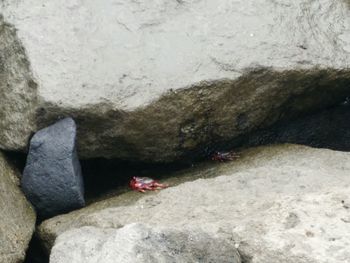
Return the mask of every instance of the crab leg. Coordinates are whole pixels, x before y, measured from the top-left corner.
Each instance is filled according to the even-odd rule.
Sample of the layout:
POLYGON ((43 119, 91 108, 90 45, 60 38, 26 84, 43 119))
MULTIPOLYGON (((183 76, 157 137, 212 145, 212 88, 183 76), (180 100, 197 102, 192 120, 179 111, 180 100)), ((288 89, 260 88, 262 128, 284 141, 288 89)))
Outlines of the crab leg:
POLYGON ((153 191, 154 189, 155 188, 151 185, 147 185, 143 186, 144 191, 145 190, 148 190, 153 191))
POLYGON ((156 182, 155 181, 152 185, 153 190, 158 190, 163 189, 168 187, 168 186, 167 184, 163 184, 156 182))

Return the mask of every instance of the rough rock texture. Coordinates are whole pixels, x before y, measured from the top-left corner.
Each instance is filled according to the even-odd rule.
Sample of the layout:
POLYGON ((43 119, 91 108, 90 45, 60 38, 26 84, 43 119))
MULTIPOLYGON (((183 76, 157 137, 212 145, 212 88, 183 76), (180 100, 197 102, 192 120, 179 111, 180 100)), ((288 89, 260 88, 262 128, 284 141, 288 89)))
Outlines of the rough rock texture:
POLYGON ((275 143, 292 143, 306 145, 314 147, 345 151, 350 151, 350 122, 346 121, 346 120, 350 119, 350 108, 349 101, 345 101, 342 105, 328 109, 290 121, 283 121, 279 122, 268 129, 262 130, 238 137, 232 144, 240 144, 251 147, 253 146, 270 144, 275 143))
POLYGON ((10 25, 6 23, 1 15, 1 7, 3 4, 0 0, 0 99, 0 147, 9 150, 16 150, 19 148, 25 148, 27 144, 28 138, 35 128, 35 112, 37 105, 36 99, 37 91, 37 85, 33 78, 30 68, 30 63, 23 47, 20 41, 16 35, 16 30, 10 25))
POLYGON ((34 206, 41 217, 48 217, 80 208, 85 205, 83 180, 75 143, 76 139, 76 126, 74 120, 70 118, 65 118, 52 125, 37 132, 31 140, 29 152, 26 165, 23 174, 21 184, 23 191, 34 206))
POLYGON ((85 227, 78 229, 74 229, 65 233, 58 238, 52 251, 50 258, 50 263, 64 263, 68 262, 81 263, 95 263, 99 262, 110 263, 114 262, 133 263, 157 263, 155 262, 170 263, 178 262, 195 263, 199 262, 208 263, 240 263, 241 261, 233 240, 227 240, 209 235, 199 230, 186 230, 168 229, 151 227, 140 224, 131 224, 119 229, 104 229, 92 227, 85 227))
POLYGON ((116 0, 88 1, 76 0, 67 2, 38 0, 2 0, 0 4, 5 23, 1 21, 0 46, 2 50, 0 78, 0 100, 1 114, 0 131, 1 147, 8 149, 24 149, 31 131, 51 124, 60 116, 73 116, 79 124, 79 148, 82 157, 95 157, 99 156, 148 161, 169 161, 179 158, 189 152, 201 153, 203 149, 218 142, 224 142, 254 129, 268 126, 278 120, 330 105, 348 96, 350 89, 350 9, 348 2, 339 0, 297 0, 275 1, 270 0, 252 1, 210 0, 182 1, 148 0, 130 1, 116 0))
POLYGON ((8 163, 2 153, 0 153, 0 231, 0 263, 19 263, 23 261, 25 256, 25 253, 35 227, 36 216, 33 209, 22 193, 19 188, 19 182, 18 180, 19 172, 8 163))
POLYGON ((186 182, 155 193, 143 194, 132 192, 94 204, 81 210, 45 221, 39 228, 40 237, 50 249, 56 237, 67 230, 84 226, 91 226, 105 228, 118 228, 134 222, 140 222, 154 226, 158 225, 182 228, 199 227, 207 232, 220 237, 234 240, 238 245, 243 262, 254 263, 335 263, 350 262, 350 175, 350 153, 291 145, 281 145, 246 150, 238 161, 225 164, 207 164, 180 174, 174 174, 173 178, 202 178, 191 182, 186 182))

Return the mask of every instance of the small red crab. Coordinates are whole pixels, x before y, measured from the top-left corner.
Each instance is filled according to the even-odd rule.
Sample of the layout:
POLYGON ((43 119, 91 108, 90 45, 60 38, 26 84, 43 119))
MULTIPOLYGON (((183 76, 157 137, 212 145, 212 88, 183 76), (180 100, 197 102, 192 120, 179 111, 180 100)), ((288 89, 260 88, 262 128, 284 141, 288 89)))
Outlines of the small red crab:
POLYGON ((167 184, 162 184, 155 180, 147 177, 133 177, 130 182, 129 184, 132 189, 137 191, 144 192, 147 190, 153 191, 165 188, 169 187, 168 186, 167 184))
POLYGON ((223 162, 228 161, 232 161, 240 157, 241 156, 237 153, 233 151, 225 152, 221 152, 215 151, 211 156, 211 160, 223 162))

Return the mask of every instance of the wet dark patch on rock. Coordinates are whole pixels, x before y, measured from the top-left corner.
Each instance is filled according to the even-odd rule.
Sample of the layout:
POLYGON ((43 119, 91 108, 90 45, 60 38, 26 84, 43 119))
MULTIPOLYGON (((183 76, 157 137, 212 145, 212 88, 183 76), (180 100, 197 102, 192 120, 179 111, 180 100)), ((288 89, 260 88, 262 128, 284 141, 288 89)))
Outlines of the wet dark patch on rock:
POLYGON ((350 122, 348 121, 350 117, 350 106, 346 103, 338 106, 327 109, 292 120, 287 120, 279 122, 267 129, 261 130, 242 137, 233 142, 233 145, 247 147, 270 144, 283 143, 289 143, 300 144, 320 148, 327 148, 342 151, 350 151, 350 122))

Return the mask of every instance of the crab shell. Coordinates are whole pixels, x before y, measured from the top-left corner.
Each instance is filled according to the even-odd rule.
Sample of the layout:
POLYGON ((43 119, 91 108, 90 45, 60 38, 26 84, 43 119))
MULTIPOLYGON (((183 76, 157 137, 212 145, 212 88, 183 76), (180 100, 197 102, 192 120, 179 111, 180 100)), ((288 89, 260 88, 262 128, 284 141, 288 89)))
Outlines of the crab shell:
POLYGON ((133 177, 130 182, 129 184, 132 189, 137 191, 144 192, 147 190, 153 191, 155 190, 162 189, 168 187, 168 185, 159 183, 159 182, 150 178, 146 177, 133 177))

